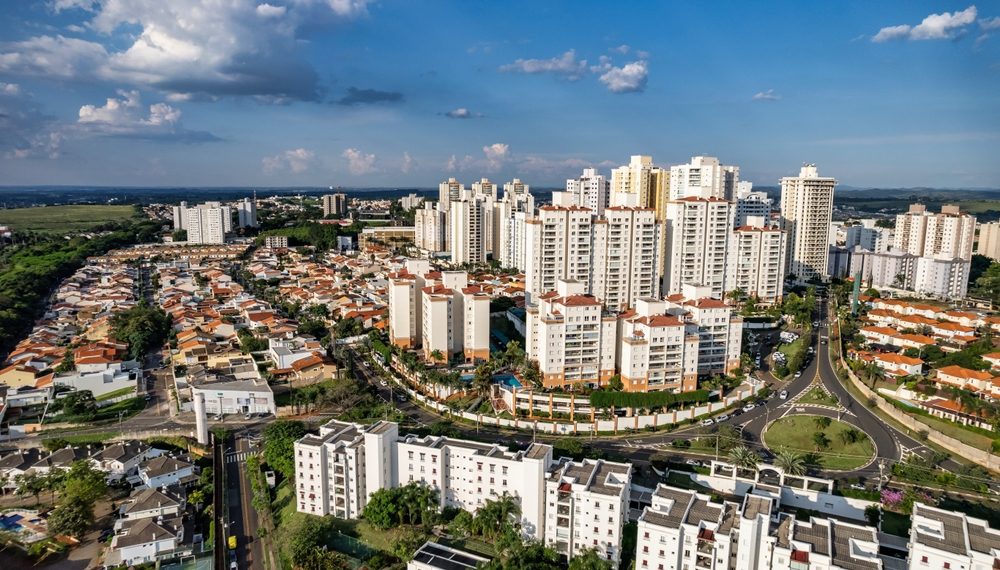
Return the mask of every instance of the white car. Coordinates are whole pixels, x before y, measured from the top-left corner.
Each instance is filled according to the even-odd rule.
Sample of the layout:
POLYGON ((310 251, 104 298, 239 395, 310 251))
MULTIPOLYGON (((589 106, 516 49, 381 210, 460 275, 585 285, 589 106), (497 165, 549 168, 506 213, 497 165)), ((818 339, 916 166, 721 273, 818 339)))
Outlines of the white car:
POLYGON ((723 422, 729 419, 729 417, 727 414, 723 414, 715 418, 715 422, 719 423, 723 422))
POLYGON ((742 408, 744 412, 748 412, 752 410, 756 407, 755 405, 751 403, 746 405, 742 408))
POLYGON ((779 396, 782 400, 787 399, 788 395, 788 391, 784 390, 780 392, 779 396))
POLYGON ((712 426, 715 422, 716 421, 711 418, 706 418, 701 422, 702 426, 712 426))
POLYGON ((379 384, 383 387, 388 387, 388 382, 385 380, 380 380, 379 384))
POLYGON ((794 375, 795 378, 799 378, 802 376, 802 372, 801 371, 797 371, 794 375))

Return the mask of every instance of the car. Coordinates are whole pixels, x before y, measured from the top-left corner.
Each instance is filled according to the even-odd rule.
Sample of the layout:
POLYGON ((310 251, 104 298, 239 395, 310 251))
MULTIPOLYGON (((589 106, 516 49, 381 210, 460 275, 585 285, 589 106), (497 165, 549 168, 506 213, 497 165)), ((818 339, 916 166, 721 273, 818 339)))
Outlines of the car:
POLYGON ((820 344, 824 345, 827 344, 827 341, 824 337, 822 340, 821 338, 820 344))
POLYGON ((715 420, 718 424, 725 421, 729 419, 729 417, 726 413, 721 415, 717 416, 715 420))
POLYGON ((397 394, 396 397, 397 401, 402 402, 406 402, 407 400, 407 398, 405 394, 397 394))
POLYGON ((866 489, 864 485, 859 483, 855 483, 850 485, 851 490, 852 489, 859 490, 864 490, 866 489))
POLYGON ((223 415, 221 414, 215 414, 217 415, 213 416, 213 420, 217 421, 221 421, 223 419, 223 415))
POLYGON ((688 465, 695 466, 701 465, 700 464, 700 462, 696 460, 692 459, 689 459, 684 462, 688 465))
POLYGON ((238 565, 235 551, 231 550, 230 553, 230 570, 238 570, 238 565))
POLYGON ((756 407, 754 404, 750 403, 748 404, 747 404, 742 408, 744 412, 747 412, 752 410, 756 407))
POLYGON ((252 419, 253 415, 254 414, 248 413, 247 412, 244 416, 245 421, 246 420, 248 420, 252 419))
POLYGON ((153 398, 154 397, 150 394, 145 394, 144 399, 144 401, 148 402, 152 400, 153 398))
POLYGON ((765 407, 766 405, 766 401, 761 401, 757 403, 757 407, 765 407))
POLYGON ((383 387, 388 387, 388 383, 387 381, 383 379, 384 380, 380 380, 379 384, 383 387))
POLYGON ((715 422, 716 421, 711 418, 705 418, 701 423, 702 426, 712 426, 715 422))
POLYGON ((731 417, 735 418, 743 414, 743 410, 741 409, 736 409, 731 413, 731 417))
POLYGON ((801 371, 797 371, 794 375, 794 378, 799 378, 802 376, 802 372, 801 371))
POLYGON ((781 391, 779 396, 781 400, 787 399, 788 395, 788 394, 787 390, 782 390, 784 391, 781 391))

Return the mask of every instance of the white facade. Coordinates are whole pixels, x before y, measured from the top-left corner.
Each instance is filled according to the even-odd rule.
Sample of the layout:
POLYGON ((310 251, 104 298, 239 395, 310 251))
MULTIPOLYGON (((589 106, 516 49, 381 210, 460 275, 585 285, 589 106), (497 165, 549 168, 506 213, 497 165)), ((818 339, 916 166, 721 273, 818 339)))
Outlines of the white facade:
POLYGON ((995 261, 1000 261, 1000 222, 994 222, 990 223, 983 223, 979 224, 979 233, 976 248, 976 253, 990 258, 995 261))
POLYGON ((803 281, 815 278, 824 279, 828 277, 828 235, 832 214, 834 190, 837 182, 834 178, 820 177, 816 165, 806 165, 801 168, 799 177, 782 177, 781 182, 781 221, 782 229, 788 232, 787 271, 803 281))
POLYGON ((187 230, 186 220, 186 216, 188 208, 188 203, 182 200, 178 206, 173 206, 173 224, 174 230, 187 230))
POLYGON ((725 200, 734 200, 739 179, 739 167, 721 165, 718 158, 705 156, 694 156, 688 164, 670 166, 669 178, 669 200, 676 200, 690 197, 705 198, 715 198, 725 200))
POLYGON ((545 484, 546 502, 544 543, 570 559, 591 548, 617 568, 621 556, 622 530, 628 514, 631 486, 631 464, 586 459, 581 462, 563 460, 551 469, 545 484))
POLYGON ((935 570, 940 569, 963 570, 989 570, 995 566, 1000 548, 1000 532, 990 528, 986 521, 974 518, 959 512, 936 508, 920 503, 915 503, 913 507, 911 531, 908 546, 910 563, 909 570, 935 570))
POLYGON ((446 250, 447 213, 437 208, 438 204, 426 201, 423 208, 416 209, 414 214, 415 236, 415 246, 429 252, 441 252, 446 250))
POLYGON ((634 155, 630 157, 630 164, 613 169, 610 187, 609 206, 616 206, 654 208, 658 202, 664 199, 665 187, 668 181, 668 173, 662 169, 653 165, 651 156, 634 155))
POLYGON ((947 299, 961 299, 966 296, 968 284, 971 261, 943 255, 932 257, 921 257, 917 259, 913 290, 920 294, 947 299))
POLYGON ((484 201, 477 199, 466 199, 458 201, 451 201, 449 214, 451 262, 455 264, 466 263, 482 263, 486 261, 487 244, 486 237, 488 223, 484 201))
POLYGON ((438 202, 441 209, 448 211, 451 202, 461 200, 465 192, 464 184, 460 183, 454 178, 451 178, 439 184, 439 197, 438 202))
POLYGON ((238 380, 209 382, 191 386, 192 399, 196 398, 199 393, 204 395, 205 409, 208 414, 276 414, 276 407, 271 389, 263 379, 255 380, 238 380))
POLYGON ((342 216, 347 213, 347 199, 345 194, 340 193, 329 195, 325 195, 321 198, 323 213, 324 217, 333 215, 334 216, 342 216))
POLYGON ((923 204, 912 204, 907 213, 897 215, 893 247, 910 253, 917 256, 933 257, 938 255, 967 260, 971 260, 975 236, 976 218, 960 212, 959 207, 954 205, 943 205, 940 213, 936 214, 927 211, 923 204))
POLYGON ((422 333, 422 291, 425 285, 424 277, 430 270, 429 261, 409 259, 406 263, 405 269, 398 273, 389 275, 387 296, 388 300, 390 342, 402 348, 414 348, 421 345, 422 333))
POLYGON ((265 247, 270 248, 288 248, 288 236, 266 236, 264 239, 264 243, 265 247))
POLYGON ((583 169, 582 175, 576 179, 567 179, 565 191, 572 196, 572 205, 580 206, 591 209, 597 215, 603 215, 605 209, 608 205, 610 188, 610 182, 594 168, 583 169))
MULTIPOLYGON (((735 529, 738 506, 731 502, 713 502, 709 496, 660 484, 653 493, 651 506, 645 508, 638 521, 636 569, 671 570, 683 568, 713 570, 728 570, 735 567, 748 570, 758 568, 750 565, 738 566, 731 564, 731 554, 741 542, 741 529, 735 529)), ((751 543, 743 554, 751 558, 758 546, 751 543)), ((755 538, 760 538, 760 533, 753 533, 753 528, 748 528, 749 533, 755 538)))
MULTIPOLYGON (((440 281, 430 282, 421 290, 419 324, 421 331, 419 342, 423 349, 424 358, 432 360, 434 351, 440 352, 442 358, 447 359, 461 353, 468 363, 489 359, 489 296, 478 286, 468 286, 468 275, 464 272, 442 272, 440 281)), ((400 346, 401 338, 393 335, 394 342, 400 346)), ((401 314, 400 319, 408 318, 401 314)), ((390 326, 397 324, 391 321, 390 326)))
POLYGON ((198 244, 218 244, 225 243, 226 234, 231 230, 231 219, 232 215, 230 206, 225 206, 217 202, 208 202, 192 208, 188 208, 183 219, 188 235, 187 243, 198 244))
POLYGON ((605 210, 605 215, 594 222, 588 292, 598 298, 609 311, 623 310, 633 305, 637 299, 644 297, 659 297, 660 288, 658 274, 660 250, 660 226, 655 219, 653 209, 610 207, 605 210))
POLYGON ((781 301, 783 295, 787 234, 775 226, 766 225, 765 219, 760 217, 749 217, 746 225, 737 228, 732 232, 728 255, 729 259, 724 290, 728 293, 738 289, 752 297, 757 297, 762 303, 773 304, 781 301))
POLYGON ((689 325, 688 334, 695 334, 699 337, 698 358, 698 376, 708 376, 716 374, 726 374, 740 366, 743 319, 735 314, 731 306, 717 299, 710 297, 710 287, 685 285, 681 293, 667 297, 667 313, 675 315, 689 325))
POLYGON ((533 299, 544 293, 555 290, 558 280, 567 279, 589 284, 591 277, 591 257, 593 218, 591 210, 577 206, 568 207, 544 206, 539 209, 537 217, 526 221, 525 242, 525 291, 528 298, 533 299))
POLYGON ((663 390, 677 393, 697 389, 699 338, 697 334, 690 334, 687 325, 676 316, 668 314, 666 301, 651 299, 638 299, 633 314, 623 315, 620 321, 619 343, 617 353, 617 365, 625 391, 640 391, 663 390))
POLYGON ((752 183, 748 181, 739 181, 737 186, 733 227, 736 228, 747 225, 747 220, 751 217, 763 217, 769 224, 771 212, 773 205, 773 200, 768 197, 766 192, 760 191, 752 192, 752 183))
POLYGON ((878 253, 859 250, 852 252, 850 276, 855 276, 860 272, 863 285, 873 287, 877 289, 885 288, 906 289, 912 290, 915 281, 916 267, 918 257, 904 251, 891 251, 883 253, 878 253))
POLYGON ((688 197, 669 201, 666 205, 665 234, 667 258, 664 270, 664 290, 666 294, 679 294, 685 284, 711 287, 712 297, 721 298, 725 292, 726 280, 727 254, 733 217, 732 203, 719 198, 688 197))
POLYGON ((245 198, 237 203, 237 211, 238 227, 258 227, 256 199, 245 198))
POLYGON ((294 458, 296 470, 296 499, 298 511, 322 516, 329 515, 347 519, 360 517, 369 495, 366 488, 365 465, 365 450, 363 430, 359 425, 331 421, 320 427, 319 436, 307 435, 294 443, 294 458))

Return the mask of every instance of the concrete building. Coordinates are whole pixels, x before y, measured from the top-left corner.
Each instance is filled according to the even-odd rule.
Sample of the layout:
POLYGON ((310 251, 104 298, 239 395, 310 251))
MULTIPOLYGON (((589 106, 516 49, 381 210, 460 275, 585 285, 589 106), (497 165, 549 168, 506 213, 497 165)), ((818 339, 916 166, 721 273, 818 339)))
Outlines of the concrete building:
POLYGON ((667 294, 676 294, 681 292, 683 286, 687 284, 711 287, 711 296, 721 299, 725 291, 726 279, 727 257, 733 213, 731 202, 715 197, 687 197, 667 202, 665 222, 666 259, 663 290, 667 294))
POLYGON ((389 313, 389 329, 390 341, 399 348, 409 349, 421 346, 422 332, 422 291, 425 286, 425 275, 430 272, 430 264, 427 260, 408 259, 402 271, 389 275, 387 293, 389 313))
POLYGON ((610 188, 610 182, 594 168, 586 168, 578 179, 567 179, 565 189, 566 193, 572 196, 572 205, 589 208, 598 216, 603 215, 605 209, 608 205, 610 188))
POLYGON ((257 208, 256 199, 245 198, 237 203, 237 212, 238 228, 249 227, 255 228, 259 226, 257 218, 257 208))
POLYGON ((660 293, 660 281, 657 276, 660 265, 661 242, 660 227, 651 208, 608 207, 603 218, 598 218, 592 225, 592 243, 590 247, 590 270, 588 292, 598 298, 608 310, 617 311, 631 307, 637 299, 645 297, 658 297, 660 293))
POLYGON ((748 218, 753 217, 763 217, 769 224, 773 205, 773 200, 768 197, 766 192, 752 190, 752 183, 748 181, 741 181, 737 183, 734 213, 733 226, 735 228, 741 227, 747 225, 748 218))
MULTIPOLYGON (((683 568, 713 570, 726 570, 736 567, 731 559, 740 543, 740 529, 734 529, 738 520, 738 505, 732 502, 714 502, 710 496, 659 484, 652 496, 652 505, 644 509, 638 520, 636 569, 671 570, 683 568)), ((751 558, 759 545, 751 544, 747 551, 741 553, 751 558)), ((747 531, 755 539, 767 534, 766 531, 754 533, 752 528, 747 531)), ((739 568, 755 569, 761 566, 747 564, 739 568)), ((771 502, 767 501, 763 508, 768 508, 771 502)))
POLYGON ((486 235, 489 222, 485 205, 485 201, 478 199, 465 199, 451 202, 448 218, 448 224, 450 228, 450 241, 451 262, 455 264, 466 263, 484 263, 486 259, 487 248, 486 235))
POLYGON ((502 223, 500 240, 501 244, 499 258, 501 265, 506 268, 515 268, 522 272, 526 271, 527 251, 527 232, 528 222, 531 218, 531 214, 524 212, 515 212, 502 223))
POLYGON ((731 234, 728 256, 729 263, 725 273, 726 279, 724 290, 727 294, 735 290, 739 290, 765 304, 774 304, 780 302, 783 296, 783 289, 785 269, 787 234, 775 225, 770 225, 765 217, 752 216, 747 218, 745 225, 736 228, 731 234))
POLYGON ((714 198, 731 201, 736 199, 736 191, 739 178, 739 167, 722 165, 717 157, 694 156, 688 164, 670 166, 669 175, 669 200, 677 200, 688 197, 709 198, 714 198))
POLYGON ((215 202, 206 202, 195 207, 187 209, 183 217, 184 227, 188 234, 187 242, 193 244, 218 244, 225 243, 226 234, 231 231, 232 213, 230 206, 215 202))
POLYGON ((319 427, 319 435, 306 435, 295 442, 294 449, 298 511, 323 516, 330 515, 346 519, 355 519, 360 517, 369 496, 367 485, 364 427, 353 424, 331 421, 319 427))
POLYGON ((879 555, 878 533, 875 528, 840 521, 836 519, 812 517, 808 522, 786 515, 776 530, 770 568, 782 568, 820 570, 882 570, 883 562, 879 555))
POLYGON ((414 244, 418 248, 433 253, 446 251, 447 213, 439 209, 437 204, 430 202, 424 202, 423 207, 416 209, 414 214, 415 236, 414 244))
POLYGON ((445 361, 460 353, 467 362, 478 362, 489 358, 489 296, 478 286, 467 286, 468 275, 464 272, 442 272, 440 281, 430 283, 422 289, 420 322, 422 331, 420 341, 425 359, 434 359, 433 354, 439 352, 445 361))
POLYGON ((849 249, 860 247, 868 251, 877 252, 884 252, 888 251, 892 248, 894 241, 894 232, 888 228, 880 228, 874 225, 875 220, 861 220, 862 223, 844 227, 843 230, 844 240, 842 245, 849 249))
POLYGON ((995 261, 1000 261, 1000 222, 992 222, 990 223, 980 223, 978 239, 976 245, 976 253, 990 258, 995 261))
POLYGON ((912 289, 920 294, 949 300, 956 299, 962 299, 966 296, 971 265, 971 261, 942 254, 933 257, 925 256, 917 259, 914 281, 912 289))
POLYGON ((936 214, 927 211, 923 204, 912 204, 907 213, 897 215, 893 247, 920 257, 944 256, 966 260, 971 260, 975 236, 976 218, 960 212, 959 205, 943 205, 940 213, 936 214))
POLYGON ((325 195, 322 196, 323 217, 334 216, 344 216, 347 212, 347 198, 345 194, 341 193, 335 193, 337 194, 325 195))
POLYGON ((669 173, 658 167, 654 166, 650 156, 634 155, 630 157, 630 163, 613 169, 610 186, 609 205, 614 206, 649 208, 655 209, 666 200, 666 188, 669 181, 669 173))
POLYGON ((411 193, 406 196, 400 198, 400 204, 403 210, 412 210, 420 207, 425 202, 425 198, 414 193, 411 193))
POLYGON ((275 248, 288 248, 288 236, 266 236, 264 239, 264 243, 265 247, 274 249, 275 248))
POLYGON ((622 539, 622 529, 628 515, 631 487, 631 464, 585 459, 580 462, 563 459, 550 468, 545 483, 545 504, 544 542, 558 553, 570 559, 591 549, 617 567, 621 557, 622 539))
POLYGON ((185 230, 187 226, 186 223, 186 216, 188 208, 188 203, 185 201, 181 201, 179 205, 173 207, 173 226, 175 231, 180 230, 185 230))
POLYGON ((743 319, 735 314, 731 306, 717 299, 711 297, 711 288, 706 286, 683 285, 681 293, 668 296, 665 300, 667 305, 667 313, 676 316, 688 325, 688 334, 695 334, 699 337, 698 358, 698 375, 702 377, 718 374, 727 374, 740 366, 743 319))
POLYGON ((645 392, 662 390, 676 393, 689 391, 697 389, 699 335, 689 333, 688 326, 676 316, 667 313, 666 301, 651 298, 637 300, 634 311, 621 316, 619 340, 617 355, 617 365, 625 391, 645 392))
POLYGON ((927 569, 976 570, 988 570, 997 564, 998 554, 1000 550, 1000 532, 990 528, 986 521, 968 516, 964 513, 932 507, 921 503, 914 503, 911 530, 908 545, 910 570, 927 569))
POLYGON ((545 387, 558 387, 579 384, 598 386, 605 384, 614 374, 617 326, 617 317, 605 312, 597 298, 584 294, 585 285, 579 281, 559 280, 555 290, 540 296, 536 305, 529 306, 527 311, 526 349, 528 356, 538 362, 545 387))
POLYGON ((781 182, 781 228, 789 233, 786 266, 788 272, 795 275, 800 281, 828 278, 828 231, 832 216, 834 190, 837 181, 833 178, 819 176, 817 167, 813 164, 802 166, 798 177, 782 177, 781 182))
POLYGON ((587 208, 576 206, 563 207, 557 206, 544 206, 539 208, 537 217, 525 221, 525 292, 530 300, 555 289, 560 278, 589 285, 591 278, 591 250, 593 238, 593 213, 587 208))
POLYGON ((861 250, 855 250, 851 256, 851 264, 850 275, 856 275, 860 272, 863 286, 879 289, 885 288, 904 289, 912 290, 915 281, 916 265, 918 257, 904 251, 897 250, 880 253, 861 250))
POLYGON ((439 184, 439 196, 438 200, 439 206, 442 210, 448 211, 450 207, 450 202, 461 200, 465 192, 465 186, 454 178, 449 178, 448 180, 439 184))

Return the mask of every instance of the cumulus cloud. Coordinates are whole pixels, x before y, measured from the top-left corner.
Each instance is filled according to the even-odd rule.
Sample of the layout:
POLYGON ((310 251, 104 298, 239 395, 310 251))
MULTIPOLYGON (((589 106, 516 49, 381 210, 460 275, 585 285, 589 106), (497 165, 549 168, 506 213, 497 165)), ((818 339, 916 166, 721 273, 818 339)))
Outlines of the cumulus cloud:
POLYGON ((484 116, 482 113, 471 112, 468 108, 460 107, 444 113, 444 115, 450 118, 459 119, 463 119, 480 118, 484 116))
POLYGON ((781 99, 781 95, 774 92, 774 89, 767 89, 769 90, 758 92, 751 98, 755 101, 777 101, 781 99))
POLYGON ((362 89, 354 87, 349 87, 346 95, 337 101, 339 104, 351 106, 361 104, 371 104, 385 102, 394 103, 403 101, 403 94, 399 92, 387 91, 382 91, 374 89, 362 89))
POLYGON ((10 83, 0 82, 0 90, 3 94, 12 95, 19 95, 21 91, 19 84, 14 83, 10 83))
POLYGON ((415 162, 411 156, 407 151, 404 151, 402 160, 400 168, 401 172, 405 173, 409 173, 415 165, 415 162))
POLYGON ((616 67, 612 66, 600 76, 599 80, 613 93, 623 93, 640 92, 645 89, 648 77, 648 66, 647 62, 643 60, 639 60, 627 64, 621 67, 616 67))
POLYGON ((965 33, 965 28, 976 21, 977 15, 977 8, 973 5, 961 11, 949 12, 943 12, 939 14, 931 14, 924 18, 921 23, 914 26, 905 24, 883 27, 872 37, 872 41, 878 43, 900 39, 919 40, 952 39, 965 33))
POLYGON ((77 131, 82 133, 104 136, 169 140, 185 142, 206 142, 220 140, 216 136, 204 131, 193 131, 182 128, 180 122, 182 111, 163 102, 155 103, 146 108, 142 105, 140 93, 136 90, 118 90, 118 97, 108 98, 103 106, 85 105, 78 110, 77 131))
POLYGON ((276 155, 262 158, 262 169, 265 174, 269 175, 285 171, 297 174, 307 171, 315 162, 315 152, 311 150, 303 148, 298 148, 285 151, 276 155))
POLYGON ((517 59, 513 63, 500 66, 499 70, 503 72, 509 72, 531 74, 542 74, 546 73, 555 75, 570 81, 575 81, 581 78, 587 71, 587 60, 577 60, 575 50, 571 49, 559 56, 547 59, 517 59))
POLYGON ((474 158, 468 154, 459 159, 456 155, 452 154, 445 165, 445 170, 448 172, 455 172, 467 170, 473 166, 476 162, 474 158))
POLYGON ((509 158, 509 145, 504 143, 495 143, 484 147, 482 149, 486 159, 486 170, 493 172, 500 170, 509 158))
POLYGON ((301 55, 299 32, 301 28, 326 25, 333 19, 359 16, 366 13, 368 0, 298 0, 282 5, 246 0, 219 2, 212 0, 94 0, 56 0, 56 10, 85 9, 89 18, 85 24, 101 41, 93 41, 54 35, 37 36, 23 41, 0 44, 0 72, 82 81, 102 80, 119 82, 143 88, 156 88, 174 97, 207 98, 234 96, 252 96, 264 101, 319 100, 322 94, 317 74, 301 55))
POLYGON ((626 44, 623 44, 616 47, 612 47, 609 51, 612 51, 623 55, 627 54, 630 50, 630 46, 626 44))
POLYGON ((348 161, 348 171, 353 175, 358 176, 374 172, 375 168, 376 154, 367 154, 355 148, 349 148, 344 150, 341 156, 348 161))

